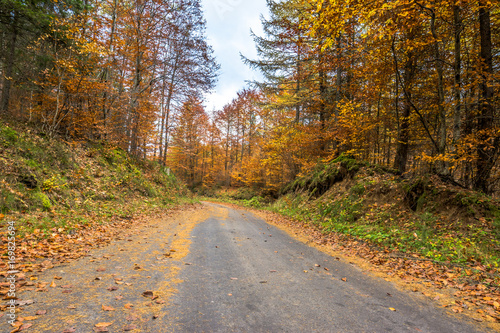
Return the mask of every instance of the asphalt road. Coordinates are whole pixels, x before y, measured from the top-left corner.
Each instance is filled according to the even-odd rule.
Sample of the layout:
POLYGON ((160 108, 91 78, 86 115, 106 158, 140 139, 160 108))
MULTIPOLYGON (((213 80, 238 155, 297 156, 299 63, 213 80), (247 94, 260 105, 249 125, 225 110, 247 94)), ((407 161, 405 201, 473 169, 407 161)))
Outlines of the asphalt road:
POLYGON ((465 333, 476 332, 475 328, 448 316, 444 312, 416 295, 400 291, 386 281, 368 276, 351 264, 342 262, 291 238, 287 234, 244 211, 228 209, 227 216, 212 217, 197 226, 192 233, 193 242, 189 254, 185 259, 189 264, 178 277, 185 281, 179 285, 179 293, 174 296, 171 312, 176 321, 175 332, 436 332, 465 333))
MULTIPOLYGON (((283 232, 245 211, 207 203, 203 209, 188 209, 168 219, 154 222, 147 226, 132 230, 108 246, 94 250, 86 258, 39 272, 29 289, 18 294, 22 309, 18 314, 31 326, 22 332, 76 333, 103 332, 322 332, 436 332, 464 333, 480 332, 471 322, 448 316, 444 311, 417 294, 400 291, 382 279, 372 277, 347 262, 332 257, 293 239, 283 232)), ((0 318, 0 332, 12 331, 5 316, 0 318)))

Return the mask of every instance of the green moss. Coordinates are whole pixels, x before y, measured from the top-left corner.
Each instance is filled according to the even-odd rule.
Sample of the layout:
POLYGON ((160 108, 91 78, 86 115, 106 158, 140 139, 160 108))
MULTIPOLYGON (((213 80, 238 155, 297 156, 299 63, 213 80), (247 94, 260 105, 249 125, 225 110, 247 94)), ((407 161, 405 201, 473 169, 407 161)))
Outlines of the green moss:
POLYGON ((37 191, 32 194, 32 200, 34 201, 35 205, 41 208, 46 211, 50 211, 52 208, 52 203, 48 196, 42 192, 37 191))
POLYGON ((17 132, 9 127, 3 127, 0 131, 0 142, 6 147, 8 147, 14 144, 18 141, 19 136, 17 132))
POLYGON ((350 192, 353 194, 358 195, 356 196, 361 196, 365 193, 366 189, 365 185, 361 183, 357 183, 350 188, 350 192))
POLYGON ((26 162, 26 165, 31 168, 34 169, 40 169, 41 165, 36 161, 32 159, 28 159, 26 162))

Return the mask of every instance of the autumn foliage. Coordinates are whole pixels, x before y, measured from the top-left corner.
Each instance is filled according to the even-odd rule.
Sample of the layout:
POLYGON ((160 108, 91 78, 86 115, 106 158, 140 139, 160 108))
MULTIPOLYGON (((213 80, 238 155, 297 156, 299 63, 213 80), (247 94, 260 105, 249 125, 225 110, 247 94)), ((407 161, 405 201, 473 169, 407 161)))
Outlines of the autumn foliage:
POLYGON ((369 1, 355 0, 341 1, 305 0, 267 1, 270 14, 262 19, 264 36, 254 35, 258 59, 241 58, 251 67, 261 72, 263 79, 241 92, 221 110, 209 114, 203 108, 203 94, 214 88, 218 67, 203 33, 205 25, 199 1, 91 1, 88 5, 40 0, 43 5, 31 10, 27 4, 11 0, 2 5, 2 31, 7 38, 3 44, 1 105, 4 113, 38 123, 44 132, 113 142, 139 157, 155 159, 179 173, 191 186, 235 185, 257 187, 271 193, 308 171, 319 162, 327 163, 343 153, 397 170, 400 175, 436 174, 446 181, 489 193, 497 191, 499 178, 498 158, 500 153, 499 82, 500 9, 498 3, 479 0, 433 1, 425 0, 369 1), (33 15, 42 18, 39 25, 33 24, 33 15))
POLYGON ((51 136, 58 133, 74 139, 104 140, 116 144, 138 157, 157 156, 164 162, 170 136, 172 110, 190 96, 200 96, 214 86, 218 68, 204 34, 205 25, 199 0, 168 1, 144 0, 127 2, 119 1, 81 1, 56 2, 52 1, 24 2, 12 1, 2 2, 0 9, 2 13, 1 29, 4 36, 11 37, 9 42, 3 43, 2 72, 2 113, 6 116, 14 117, 33 122, 44 133, 51 136))
POLYGON ((249 65, 262 73, 264 80, 254 83, 254 90, 245 90, 212 117, 205 141, 205 150, 201 153, 208 166, 199 168, 202 174, 193 185, 212 184, 256 187, 268 193, 276 193, 279 188, 312 169, 316 164, 330 162, 342 153, 377 164, 392 168, 401 175, 437 174, 445 181, 489 193, 497 191, 499 176, 498 162, 500 142, 499 110, 499 6, 490 2, 474 1, 371 1, 268 1, 270 16, 262 20, 265 36, 254 36, 259 58, 255 59, 242 58, 249 65))

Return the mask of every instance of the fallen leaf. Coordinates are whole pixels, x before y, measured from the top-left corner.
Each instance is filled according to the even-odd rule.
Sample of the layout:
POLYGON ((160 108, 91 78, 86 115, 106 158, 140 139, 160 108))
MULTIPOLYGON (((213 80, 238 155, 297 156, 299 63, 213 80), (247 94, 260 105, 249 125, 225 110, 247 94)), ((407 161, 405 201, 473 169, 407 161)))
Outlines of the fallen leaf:
POLYGON ((72 305, 70 305, 66 308, 71 309, 76 309, 76 306, 72 305))
POLYGON ((347 282, 347 278, 345 277, 341 278, 342 281, 347 282))
POLYGON ((486 320, 490 322, 497 322, 497 320, 491 316, 489 315, 485 315, 486 320))
POLYGON ((114 298, 117 300, 122 300, 123 298, 123 296, 121 295, 119 295, 114 298))
POLYGON ((102 272, 106 271, 106 268, 102 267, 100 267, 95 270, 98 272, 102 272))
POLYGON ((23 324, 20 328, 20 331, 22 331, 31 327, 32 326, 34 325, 30 323, 25 323, 27 324, 23 324))
POLYGON ((111 286, 106 289, 110 291, 114 291, 118 290, 118 288, 114 286, 111 286))
POLYGON ((105 311, 115 311, 115 309, 113 307, 109 306, 102 305, 102 310, 105 311))
POLYGON ((388 309, 395 312, 396 310, 396 309, 391 307, 391 308, 388 309))
POLYGON ((36 315, 45 315, 47 312, 47 310, 38 310, 36 313, 36 315))
POLYGON ((153 298, 153 292, 151 291, 146 291, 142 293, 142 296, 149 298, 153 298))
POLYGON ((39 318, 35 316, 26 316, 28 317, 23 317, 24 320, 29 321, 35 320, 39 318))
POLYGON ((57 280, 62 280, 62 277, 58 276, 54 276, 54 279, 57 280))
POLYGON ((124 308, 128 309, 132 309, 130 308, 134 307, 134 305, 130 303, 128 303, 124 305, 124 308))
POLYGON ((51 288, 55 288, 56 286, 56 285, 55 281, 52 281, 52 283, 50 285, 51 288))
POLYGON ((166 302, 163 300, 156 300, 155 303, 159 304, 163 304, 166 302))
POLYGON ((102 322, 94 325, 96 326, 94 327, 108 327, 112 325, 114 323, 108 322, 102 322))

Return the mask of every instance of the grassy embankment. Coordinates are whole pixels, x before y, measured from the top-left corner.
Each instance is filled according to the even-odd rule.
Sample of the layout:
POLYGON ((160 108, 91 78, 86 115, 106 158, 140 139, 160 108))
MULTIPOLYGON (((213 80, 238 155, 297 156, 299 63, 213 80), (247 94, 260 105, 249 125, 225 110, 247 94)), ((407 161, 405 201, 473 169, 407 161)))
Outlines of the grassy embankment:
MULTIPOLYGON (((17 236, 21 237, 26 234, 48 237, 55 232, 62 234, 74 234, 80 229, 91 228, 96 225, 103 225, 121 220, 130 220, 134 215, 157 211, 191 200, 185 187, 171 174, 157 164, 133 158, 121 149, 100 143, 78 142, 68 143, 59 138, 48 138, 27 127, 19 125, 8 125, 0 121, 0 213, 3 221, 15 220, 17 236)), ((5 228, 4 222, 1 229, 5 228)))

